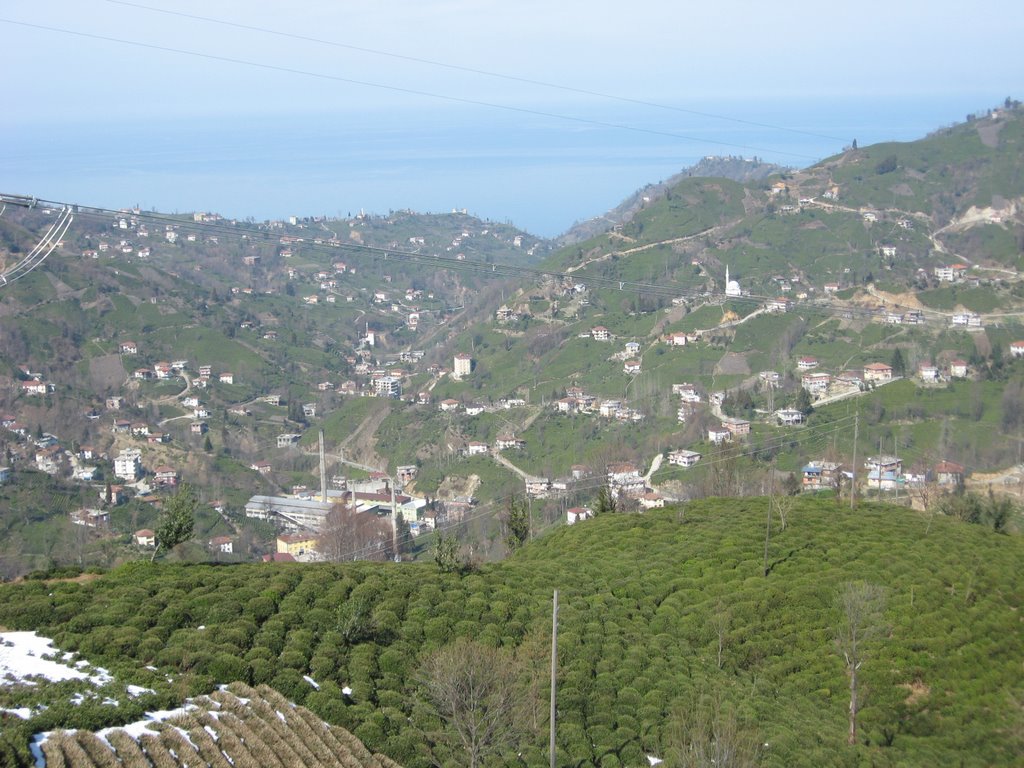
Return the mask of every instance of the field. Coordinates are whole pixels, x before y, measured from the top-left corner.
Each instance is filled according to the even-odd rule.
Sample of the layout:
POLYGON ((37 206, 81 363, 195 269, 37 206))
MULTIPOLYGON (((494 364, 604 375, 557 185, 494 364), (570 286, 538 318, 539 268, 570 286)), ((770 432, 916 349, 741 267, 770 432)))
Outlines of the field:
MULTIPOLYGON (((680 760, 679 723, 709 695, 757 742, 762 765, 1011 765, 1022 753, 1019 660, 1024 650, 1017 612, 1024 593, 1019 567, 1024 541, 979 527, 883 505, 862 504, 854 511, 828 500, 800 499, 789 506, 784 530, 776 514, 766 552, 766 499, 709 500, 641 515, 612 515, 553 531, 505 562, 460 573, 441 573, 431 564, 382 565, 190 566, 131 564, 88 583, 30 583, 0 588, 0 623, 11 629, 36 629, 128 681, 153 687, 162 698, 178 690, 195 696, 233 679, 268 685, 406 766, 425 766, 434 726, 424 713, 417 674, 428 654, 463 637, 498 649, 520 671, 521 701, 535 712, 522 723, 517 747, 527 765, 546 764, 546 658, 552 589, 559 589, 559 765, 639 766, 649 754, 680 760), (833 641, 841 619, 836 597, 849 582, 879 585, 885 603, 859 672, 865 691, 856 746, 847 746, 847 677, 833 641)), ((0 706, 32 706, 54 691, 3 689, 0 706)), ((49 720, 45 713, 7 732, 7 749, 49 720)), ((95 707, 76 716, 80 728, 116 724, 116 711, 94 725, 95 707)))

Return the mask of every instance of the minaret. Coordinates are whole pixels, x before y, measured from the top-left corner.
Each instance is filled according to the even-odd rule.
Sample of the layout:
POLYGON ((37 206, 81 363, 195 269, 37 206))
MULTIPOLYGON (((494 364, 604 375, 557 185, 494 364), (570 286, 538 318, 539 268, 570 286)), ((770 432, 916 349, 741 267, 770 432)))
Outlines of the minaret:
POLYGON ((729 267, 727 264, 726 271, 725 281, 726 285, 726 290, 728 290, 729 282, 729 267))

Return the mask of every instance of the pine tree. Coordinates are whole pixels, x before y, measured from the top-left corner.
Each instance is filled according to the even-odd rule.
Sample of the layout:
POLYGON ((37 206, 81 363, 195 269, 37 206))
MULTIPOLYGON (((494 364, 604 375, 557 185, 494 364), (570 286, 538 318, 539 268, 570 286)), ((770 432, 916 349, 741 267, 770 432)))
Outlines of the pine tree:
POLYGON ((616 501, 606 484, 599 489, 594 511, 595 516, 607 513, 613 513, 617 511, 617 506, 616 501))

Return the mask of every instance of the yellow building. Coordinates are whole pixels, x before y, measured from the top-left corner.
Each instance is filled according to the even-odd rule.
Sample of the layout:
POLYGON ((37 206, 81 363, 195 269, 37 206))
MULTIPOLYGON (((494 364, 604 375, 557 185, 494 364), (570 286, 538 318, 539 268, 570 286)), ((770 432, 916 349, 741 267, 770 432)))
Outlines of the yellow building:
POLYGON ((286 553, 296 557, 316 550, 317 538, 313 533, 297 533, 295 534, 283 534, 278 536, 276 540, 276 551, 279 553, 286 553))

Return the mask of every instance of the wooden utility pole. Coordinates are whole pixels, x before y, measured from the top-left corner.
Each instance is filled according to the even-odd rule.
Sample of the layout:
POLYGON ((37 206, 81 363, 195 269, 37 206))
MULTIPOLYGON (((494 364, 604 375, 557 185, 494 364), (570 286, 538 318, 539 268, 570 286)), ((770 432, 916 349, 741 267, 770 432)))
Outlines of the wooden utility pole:
POLYGON ((556 687, 557 665, 557 628, 558 606, 558 590, 555 589, 553 595, 551 665, 549 728, 549 750, 550 768, 556 768, 556 687))
POLYGON ((857 455, 857 446, 859 426, 859 409, 855 414, 855 425, 853 451, 853 461, 850 496, 850 505, 851 511, 855 506, 855 501, 857 486, 856 477, 857 455))

